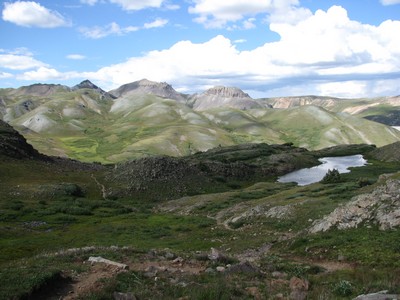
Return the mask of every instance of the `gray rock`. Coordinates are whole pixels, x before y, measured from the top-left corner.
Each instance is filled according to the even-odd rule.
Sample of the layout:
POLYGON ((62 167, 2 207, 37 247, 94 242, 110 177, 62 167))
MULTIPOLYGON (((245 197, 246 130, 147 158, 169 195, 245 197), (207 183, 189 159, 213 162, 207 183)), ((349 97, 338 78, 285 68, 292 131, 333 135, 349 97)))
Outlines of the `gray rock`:
POLYGON ((227 273, 238 273, 255 274, 260 273, 260 272, 259 268, 258 268, 249 262, 247 261, 245 261, 245 262, 233 265, 227 269, 227 273))
POLYGON ((113 295, 113 299, 116 300, 136 300, 137 298, 131 293, 126 293, 114 292, 113 295))
POLYGON ((222 266, 219 266, 216 268, 217 272, 225 272, 225 270, 226 268, 222 266))
POLYGON ((386 230, 391 229, 400 225, 400 180, 388 179, 384 184, 378 187, 371 193, 356 196, 348 203, 335 209, 332 213, 319 220, 315 220, 309 231, 311 233, 324 232, 333 227, 337 227, 339 229, 357 228, 360 224, 366 221, 374 222, 378 225, 380 230, 386 230))
POLYGON ((174 259, 178 257, 174 254, 175 253, 168 252, 165 254, 165 258, 169 260, 173 260, 174 259))
POLYGON ((366 294, 360 295, 353 299, 354 300, 398 300, 400 299, 400 295, 391 294, 387 294, 388 291, 381 291, 376 293, 366 294))

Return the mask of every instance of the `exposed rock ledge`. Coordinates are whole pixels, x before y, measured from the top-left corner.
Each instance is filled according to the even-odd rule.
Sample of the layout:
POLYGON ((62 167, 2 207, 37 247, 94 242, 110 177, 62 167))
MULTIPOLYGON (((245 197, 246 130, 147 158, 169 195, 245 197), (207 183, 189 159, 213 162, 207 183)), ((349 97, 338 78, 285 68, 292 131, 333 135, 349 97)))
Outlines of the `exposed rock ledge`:
POLYGON ((383 185, 376 188, 372 193, 359 195, 355 197, 348 203, 335 209, 332 213, 319 220, 315 221, 309 231, 311 233, 324 232, 333 227, 340 229, 356 228, 362 223, 367 221, 373 224, 377 224, 380 230, 388 230, 400 225, 400 180, 388 179, 383 185))

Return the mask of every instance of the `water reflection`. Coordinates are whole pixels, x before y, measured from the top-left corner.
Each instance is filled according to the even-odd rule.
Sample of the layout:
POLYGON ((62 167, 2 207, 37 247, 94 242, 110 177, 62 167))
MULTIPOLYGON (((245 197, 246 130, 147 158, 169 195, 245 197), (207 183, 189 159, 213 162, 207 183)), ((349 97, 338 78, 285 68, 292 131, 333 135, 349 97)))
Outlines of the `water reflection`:
POLYGON ((292 182, 296 182, 297 184, 302 186, 317 182, 319 182, 325 175, 329 169, 337 169, 341 173, 346 173, 350 172, 349 167, 358 167, 366 165, 367 161, 363 157, 362 155, 351 155, 353 156, 333 157, 327 157, 319 159, 322 164, 311 168, 307 168, 295 171, 291 173, 285 175, 279 178, 278 181, 283 183, 292 182))

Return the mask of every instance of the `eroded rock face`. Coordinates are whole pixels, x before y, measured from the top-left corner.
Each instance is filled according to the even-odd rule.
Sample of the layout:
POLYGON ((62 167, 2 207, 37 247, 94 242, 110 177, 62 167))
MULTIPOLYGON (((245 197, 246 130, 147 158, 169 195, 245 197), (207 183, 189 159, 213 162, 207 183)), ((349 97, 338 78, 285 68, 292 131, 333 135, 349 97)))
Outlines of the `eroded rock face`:
POLYGON ((242 109, 265 108, 269 106, 265 103, 257 100, 252 99, 249 95, 238 88, 234 87, 217 86, 207 90, 204 93, 192 95, 191 99, 189 101, 193 107, 194 110, 200 111, 215 108, 225 107, 237 109, 242 109))
POLYGON ((355 228, 367 221, 378 225, 380 230, 386 230, 391 229, 400 225, 400 180, 390 179, 386 181, 384 185, 377 187, 371 194, 364 194, 354 197, 353 200, 346 204, 337 208, 330 214, 322 219, 315 221, 313 225, 309 230, 310 233, 324 232, 333 227, 337 227, 339 229, 344 229, 355 228))
POLYGON ((239 98, 247 98, 251 99, 251 98, 248 94, 243 92, 241 89, 234 87, 217 86, 207 90, 204 94, 209 95, 217 95, 222 97, 239 98))

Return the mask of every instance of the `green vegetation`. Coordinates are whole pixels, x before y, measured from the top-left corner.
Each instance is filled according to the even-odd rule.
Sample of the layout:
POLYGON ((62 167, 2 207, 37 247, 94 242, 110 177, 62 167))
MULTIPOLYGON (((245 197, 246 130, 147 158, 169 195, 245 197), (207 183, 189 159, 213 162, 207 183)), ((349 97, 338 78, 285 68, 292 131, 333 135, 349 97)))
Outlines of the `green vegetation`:
MULTIPOLYGON (((22 151, 20 159, 12 158, 12 146, 27 147, 21 139, 9 139, 6 147, 0 150, 0 299, 43 298, 69 292, 74 280, 81 283, 89 282, 88 287, 79 291, 81 299, 111 299, 114 292, 131 293, 139 298, 152 299, 176 299, 182 297, 193 299, 251 299, 282 294, 287 297, 291 294, 290 281, 293 277, 307 285, 307 295, 311 299, 324 295, 325 299, 350 299, 360 294, 385 290, 400 294, 399 257, 399 230, 380 231, 373 223, 360 224, 359 228, 340 231, 336 229, 311 235, 307 231, 314 221, 324 217, 340 205, 349 202, 353 196, 372 191, 385 180, 381 175, 385 173, 397 173, 391 177, 399 180, 400 163, 370 159, 368 165, 352 169, 352 173, 342 174, 339 182, 317 183, 306 186, 277 183, 276 176, 292 170, 313 165, 322 154, 365 153, 375 147, 361 145, 351 145, 311 152, 295 147, 291 144, 277 145, 258 144, 222 147, 183 158, 151 157, 114 165, 86 164, 65 159, 47 158, 22 151), (110 267, 87 263, 89 256, 99 256, 129 265, 129 271, 116 271, 110 267), (211 248, 217 249, 222 254, 213 260, 211 248)), ((4 131, 12 135, 13 131, 6 126, 4 131)))
POLYGON ((329 170, 328 171, 321 181, 321 183, 327 184, 330 183, 337 183, 341 181, 341 176, 338 170, 336 169, 329 170))

